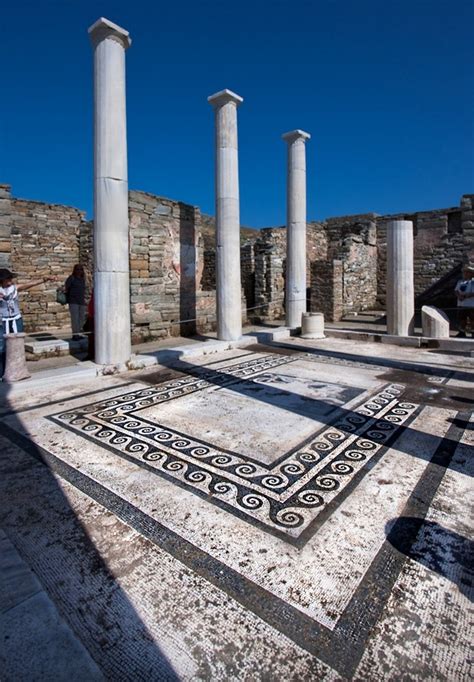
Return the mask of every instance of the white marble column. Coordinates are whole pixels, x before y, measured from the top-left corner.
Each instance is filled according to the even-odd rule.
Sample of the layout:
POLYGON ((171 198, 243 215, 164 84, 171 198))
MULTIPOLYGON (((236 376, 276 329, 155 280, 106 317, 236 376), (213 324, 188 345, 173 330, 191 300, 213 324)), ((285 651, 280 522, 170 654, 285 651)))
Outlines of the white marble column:
POLYGON ((94 282, 95 328, 95 362, 104 365, 122 365, 129 360, 131 352, 129 264, 128 182, 127 159, 125 72, 125 51, 131 44, 129 33, 105 18, 101 18, 88 29, 94 52, 94 282))
POLYGON ((288 145, 287 168, 287 247, 286 270, 286 325, 291 328, 301 327, 302 321, 302 315, 306 310, 306 290, 307 286, 306 279, 306 149, 305 144, 310 135, 302 130, 295 130, 282 135, 288 145))
POLYGON ((401 220, 387 221, 387 300, 386 304, 387 314, 387 334, 402 336, 412 335, 414 330, 414 279, 413 256, 414 252, 413 239, 413 221, 401 220))
POLYGON ((240 261, 240 221, 239 198, 237 108, 244 99, 227 89, 210 96, 208 100, 215 110, 215 176, 216 198, 216 285, 217 331, 218 338, 224 340, 238 340, 242 334, 242 305, 240 261))

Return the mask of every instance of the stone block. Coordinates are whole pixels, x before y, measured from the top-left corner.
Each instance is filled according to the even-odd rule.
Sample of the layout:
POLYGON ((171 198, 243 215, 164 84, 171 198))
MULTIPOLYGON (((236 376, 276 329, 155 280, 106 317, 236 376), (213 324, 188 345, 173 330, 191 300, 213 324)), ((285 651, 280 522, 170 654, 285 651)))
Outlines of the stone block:
POLYGON ((449 318, 447 316, 444 312, 432 306, 422 306, 422 328, 424 337, 437 338, 449 338, 450 326, 449 318))
POLYGON ((302 322, 301 337, 308 339, 318 339, 325 338, 324 329, 324 315, 321 313, 313 313, 303 313, 302 318, 302 322))
POLYGON ((133 253, 130 259, 130 263, 131 269, 138 270, 147 270, 148 268, 148 259, 142 259, 134 258, 133 253))

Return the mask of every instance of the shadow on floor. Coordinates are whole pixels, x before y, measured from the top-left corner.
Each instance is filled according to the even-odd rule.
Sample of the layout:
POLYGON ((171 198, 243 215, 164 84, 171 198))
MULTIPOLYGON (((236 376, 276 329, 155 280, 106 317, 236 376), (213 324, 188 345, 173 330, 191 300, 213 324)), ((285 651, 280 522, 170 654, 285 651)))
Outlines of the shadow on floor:
MULTIPOLYGON (((180 359, 174 359, 168 363, 162 363, 170 369, 176 370, 183 374, 203 379, 221 389, 225 389, 252 399, 317 421, 327 425, 332 425, 349 436, 358 432, 354 425, 360 417, 355 411, 339 406, 331 405, 332 409, 328 411, 328 402, 323 399, 303 397, 290 391, 259 383, 251 378, 237 377, 222 370, 216 370, 209 366, 197 366, 180 359)), ((440 440, 447 448, 458 445, 448 438, 416 430, 407 425, 401 425, 391 433, 387 433, 386 440, 380 442, 387 446, 397 440, 396 447, 407 454, 428 461, 439 446, 440 440), (409 435, 401 443, 399 437, 403 434, 409 435)), ((469 412, 458 412, 456 425, 463 428, 468 427, 470 416, 469 412)), ((466 473, 464 467, 453 461, 450 468, 466 473)), ((467 453, 474 455, 474 447, 466 445, 467 453)), ((401 400, 410 400, 402 395, 401 400)), ((441 458, 437 463, 442 466, 441 458)), ((310 440, 315 439, 313 434, 310 440)), ((302 443, 297 447, 302 447, 302 443)))
POLYGON ((361 362, 368 365, 382 366, 383 367, 402 370, 419 374, 426 374, 434 377, 445 378, 455 378, 459 380, 474 382, 474 375, 469 372, 465 372, 457 368, 449 369, 441 367, 435 367, 421 363, 413 363, 400 360, 391 360, 387 358, 325 349, 319 348, 311 349, 304 345, 300 345, 296 343, 286 344, 283 342, 273 342, 271 346, 294 349, 298 350, 303 353, 321 356, 330 359, 341 359, 349 363, 354 363, 361 362))
POLYGON ((467 538, 432 521, 414 517, 400 517, 394 521, 390 521, 386 526, 387 539, 393 547, 403 554, 456 584, 462 594, 474 601, 473 569, 474 565, 474 542, 467 538))
MULTIPOLYGON (((15 431, 22 431, 21 420, 10 412, 9 425, 1 424, 3 442, 0 454, 0 526, 23 559, 38 578, 43 589, 61 616, 95 662, 105 679, 116 680, 169 680, 175 682, 178 678, 166 656, 161 650, 118 581, 109 569, 86 529, 79 519, 53 474, 44 461, 41 450, 30 440, 25 446, 15 431)), ((49 621, 41 612, 41 604, 30 617, 17 579, 10 580, 11 592, 8 613, 9 632, 2 639, 2 679, 9 680, 53 679, 49 676, 60 667, 65 679, 75 679, 76 663, 67 646, 60 656, 64 660, 58 661, 58 647, 51 642, 51 652, 48 652, 48 637, 54 636, 37 625, 49 621), (35 646, 42 649, 41 662, 34 654, 35 646), (22 611, 14 611, 22 603, 22 611), (28 640, 32 647, 24 649, 28 640)), ((96 528, 106 523, 108 512, 100 508, 96 528)), ((7 397, 2 399, 12 411, 7 397)))

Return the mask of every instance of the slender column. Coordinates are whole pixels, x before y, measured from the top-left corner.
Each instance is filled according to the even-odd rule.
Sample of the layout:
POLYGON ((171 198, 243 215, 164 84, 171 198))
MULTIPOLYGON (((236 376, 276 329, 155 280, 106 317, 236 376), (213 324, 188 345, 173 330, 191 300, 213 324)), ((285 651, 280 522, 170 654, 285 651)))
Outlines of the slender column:
POLYGON ((212 95, 208 99, 215 112, 215 175, 216 197, 216 285, 217 331, 218 338, 224 340, 238 340, 242 334, 242 320, 240 256, 240 222, 239 199, 237 109, 244 99, 227 89, 212 95))
POLYGON ((120 365, 129 360, 131 352, 129 268, 128 178, 127 167, 126 110, 125 85, 125 51, 131 44, 128 32, 103 17, 88 29, 94 51, 94 127, 95 131, 94 152, 94 287, 96 363, 106 365, 120 365))
POLYGON ((307 309, 306 300, 306 149, 305 144, 310 135, 302 130, 295 130, 282 135, 283 139, 288 143, 287 180, 287 247, 286 270, 286 325, 291 328, 301 327, 303 314, 307 309))
POLYGON ((414 279, 413 256, 413 221, 401 220, 394 220, 387 222, 387 334, 402 336, 412 335, 414 330, 414 279))

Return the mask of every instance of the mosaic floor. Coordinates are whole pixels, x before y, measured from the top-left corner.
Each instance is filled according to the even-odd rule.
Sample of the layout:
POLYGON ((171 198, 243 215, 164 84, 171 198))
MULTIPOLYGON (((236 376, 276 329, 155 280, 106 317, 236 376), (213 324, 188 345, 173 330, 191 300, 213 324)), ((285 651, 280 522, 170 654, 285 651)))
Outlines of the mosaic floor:
MULTIPOLYGON (((43 459, 76 515, 99 547, 105 531, 90 530, 90 514, 102 528, 104 508, 115 540, 101 553, 156 643, 158 639, 173 671, 152 679, 250 679, 352 679, 400 679, 390 673, 408 650, 401 647, 407 633, 398 630, 409 608, 409 629, 432 618, 440 604, 450 605, 444 624, 433 634, 418 626, 410 655, 420 658, 415 679, 421 679, 435 659, 436 679, 468 679, 468 608, 472 592, 448 576, 460 569, 449 548, 458 542, 458 556, 464 555, 463 533, 448 532, 443 560, 449 565, 440 578, 428 562, 411 557, 424 532, 432 546, 451 523, 453 487, 458 505, 467 503, 473 434, 466 407, 473 374, 426 364, 407 369, 401 360, 349 358, 290 345, 277 351, 261 347, 176 364, 159 378, 152 371, 135 374, 133 381, 110 379, 99 391, 78 391, 4 417, 4 431, 17 457, 43 459), (249 651, 237 662, 239 646, 260 650, 255 626, 270 647, 283 647, 291 659, 272 672, 270 663, 261 664, 252 678, 249 651), (241 634, 223 639, 234 642, 232 655, 216 654, 215 632, 237 617, 241 634), (169 601, 170 593, 187 602, 187 624, 169 601), (198 627, 207 645, 197 654, 190 645, 198 627), (398 614, 397 591, 402 590, 405 602, 413 589, 412 603, 398 614), (156 619, 157 604, 167 603, 170 615, 156 619), (146 542, 135 556, 128 543, 146 542), (148 580, 155 586, 151 596, 143 582, 148 580), (436 586, 436 604, 428 603, 436 586), (426 572, 421 581, 415 574, 421 569, 426 572), (178 569, 185 578, 170 577, 178 569), (416 614, 424 603, 425 615, 416 614)), ((26 554, 29 541, 23 530, 11 531, 26 554)), ((1 510, 12 529, 22 513, 1 510)), ((95 661, 102 658, 86 635, 82 635, 95 661)), ((36 570, 48 574, 46 558, 42 557, 36 570)))

